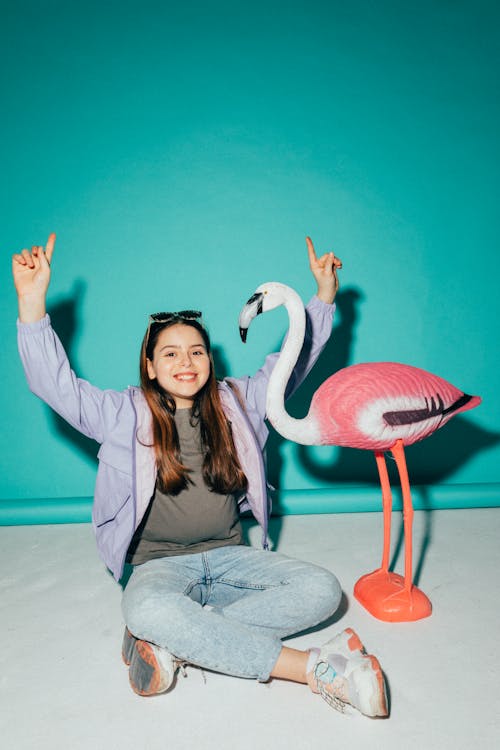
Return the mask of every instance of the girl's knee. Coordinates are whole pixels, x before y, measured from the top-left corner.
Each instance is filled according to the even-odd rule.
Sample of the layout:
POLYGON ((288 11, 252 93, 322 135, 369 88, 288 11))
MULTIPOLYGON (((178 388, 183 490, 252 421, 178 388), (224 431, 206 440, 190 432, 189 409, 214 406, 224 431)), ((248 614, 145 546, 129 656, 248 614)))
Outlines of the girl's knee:
POLYGON ((122 604, 123 615, 128 628, 136 637, 155 641, 154 635, 159 631, 183 629, 186 616, 186 598, 182 594, 152 595, 145 592, 135 592, 133 596, 125 597, 122 604))
POLYGON ((337 578, 331 571, 316 566, 308 582, 308 594, 311 601, 315 603, 325 619, 333 614, 338 608, 340 604, 342 596, 342 590, 339 582, 337 578))

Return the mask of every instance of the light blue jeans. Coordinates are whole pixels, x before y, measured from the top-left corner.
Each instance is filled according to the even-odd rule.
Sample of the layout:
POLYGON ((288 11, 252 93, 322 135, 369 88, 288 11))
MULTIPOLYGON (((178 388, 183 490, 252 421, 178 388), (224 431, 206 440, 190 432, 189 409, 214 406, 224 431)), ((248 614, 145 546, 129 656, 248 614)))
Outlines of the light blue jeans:
POLYGON ((281 639, 318 624, 335 612, 341 600, 341 588, 335 576, 327 570, 311 564, 294 560, 281 554, 245 546, 225 546, 201 553, 153 559, 136 567, 124 591, 122 605, 125 622, 132 634, 164 648, 181 660, 211 670, 241 677, 267 681, 282 648, 281 639))

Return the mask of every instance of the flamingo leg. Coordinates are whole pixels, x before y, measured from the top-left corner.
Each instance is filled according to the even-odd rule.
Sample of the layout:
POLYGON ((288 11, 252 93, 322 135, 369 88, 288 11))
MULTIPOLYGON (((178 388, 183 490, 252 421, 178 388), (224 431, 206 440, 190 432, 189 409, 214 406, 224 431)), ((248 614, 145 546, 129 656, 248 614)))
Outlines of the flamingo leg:
POLYGON ((412 553, 413 519, 414 513, 409 480, 403 444, 402 440, 398 440, 391 450, 396 462, 400 479, 403 499, 403 518, 405 542, 405 590, 410 591, 412 587, 412 553))
POLYGON ((384 543, 382 563, 380 568, 361 577, 354 586, 354 594, 357 600, 373 615, 379 619, 390 622, 414 621, 430 615, 432 610, 431 603, 425 594, 412 584, 412 544, 413 508, 411 498, 410 486, 402 441, 398 440, 391 449, 397 465, 401 483, 403 498, 403 515, 405 539, 405 577, 388 570, 390 541, 392 501, 390 485, 384 455, 379 452, 375 453, 381 483, 384 515, 384 543))
POLYGON ((384 453, 376 451, 375 456, 381 485, 383 508, 383 553, 382 557, 381 568, 384 572, 388 572, 390 552, 391 525, 392 503, 392 494, 387 469, 384 453))

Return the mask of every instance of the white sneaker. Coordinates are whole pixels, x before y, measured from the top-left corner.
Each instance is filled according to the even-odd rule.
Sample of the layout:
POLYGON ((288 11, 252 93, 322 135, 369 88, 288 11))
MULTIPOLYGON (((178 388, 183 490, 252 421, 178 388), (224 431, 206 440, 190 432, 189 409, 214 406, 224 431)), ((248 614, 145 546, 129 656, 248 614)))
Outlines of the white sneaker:
POLYGON ((388 715, 387 700, 385 682, 380 665, 376 657, 367 654, 363 645, 356 633, 350 628, 345 630, 326 643, 319 651, 316 663, 308 675, 308 682, 312 690, 319 693, 329 705, 343 712, 349 704, 365 715, 371 717, 384 717, 388 715))

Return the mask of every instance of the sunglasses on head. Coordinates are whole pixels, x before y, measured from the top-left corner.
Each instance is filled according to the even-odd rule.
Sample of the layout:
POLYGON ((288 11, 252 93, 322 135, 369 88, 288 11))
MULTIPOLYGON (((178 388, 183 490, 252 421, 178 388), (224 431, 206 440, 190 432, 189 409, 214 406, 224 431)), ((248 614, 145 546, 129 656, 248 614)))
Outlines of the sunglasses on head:
POLYGON ((165 323, 176 319, 187 320, 195 320, 201 318, 203 314, 199 311, 193 310, 182 310, 184 311, 172 312, 160 312, 149 315, 149 323, 165 323))
POLYGON ((184 311, 170 312, 161 312, 150 314, 149 317, 148 328, 146 338, 146 348, 149 342, 149 338, 152 325, 161 324, 165 324, 171 322, 177 322, 199 320, 202 316, 202 312, 195 310, 182 310, 184 311))

